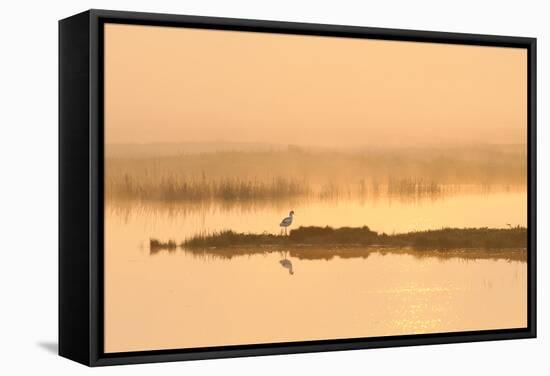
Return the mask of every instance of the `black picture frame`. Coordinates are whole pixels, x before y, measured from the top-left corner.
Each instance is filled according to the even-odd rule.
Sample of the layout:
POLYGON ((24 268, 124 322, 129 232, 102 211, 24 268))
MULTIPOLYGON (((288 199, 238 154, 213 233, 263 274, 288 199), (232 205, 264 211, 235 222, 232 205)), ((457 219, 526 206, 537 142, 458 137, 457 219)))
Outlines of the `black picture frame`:
POLYGON ((171 361, 358 349, 528 338, 536 337, 536 41, 532 38, 393 29, 239 19, 99 10, 90 10, 59 21, 59 355, 89 366, 171 361), (527 282, 528 288, 528 323, 527 328, 411 335, 248 345, 117 353, 103 353, 103 104, 103 26, 106 22, 115 23, 290 34, 332 36, 389 40, 525 48, 528 53, 528 228, 527 282))

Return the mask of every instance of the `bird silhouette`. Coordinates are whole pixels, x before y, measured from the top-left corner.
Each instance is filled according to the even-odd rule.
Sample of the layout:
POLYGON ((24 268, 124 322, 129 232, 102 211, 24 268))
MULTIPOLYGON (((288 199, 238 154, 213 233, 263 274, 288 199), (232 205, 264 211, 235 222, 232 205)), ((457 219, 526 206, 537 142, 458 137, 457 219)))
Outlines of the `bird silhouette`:
POLYGON ((284 230, 285 236, 287 233, 287 228, 291 225, 293 221, 294 212, 292 209, 289 213, 289 216, 285 218, 281 221, 280 226, 280 227, 285 229, 284 230))
POLYGON ((280 260, 279 262, 283 268, 288 269, 290 275, 293 275, 294 273, 292 262, 288 259, 287 260, 286 255, 284 252, 283 255, 284 259, 280 260))

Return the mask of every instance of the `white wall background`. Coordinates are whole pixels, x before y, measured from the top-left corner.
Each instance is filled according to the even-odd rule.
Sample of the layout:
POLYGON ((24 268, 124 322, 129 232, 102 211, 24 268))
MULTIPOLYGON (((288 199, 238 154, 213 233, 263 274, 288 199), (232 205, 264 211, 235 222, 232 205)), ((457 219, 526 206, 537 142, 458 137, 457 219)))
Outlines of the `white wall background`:
POLYGON ((550 14, 546 1, 481 1, 463 0, 454 2, 417 0, 387 1, 319 1, 279 0, 257 1, 190 0, 184 1, 153 0, 37 1, 13 0, 2 4, 0 27, 0 104, 0 367, 0 374, 9 375, 41 373, 64 375, 97 374, 148 374, 152 373, 197 375, 232 374, 248 375, 319 374, 390 374, 453 375, 476 374, 518 375, 525 373, 543 374, 549 371, 549 338, 550 333, 548 301, 549 274, 544 271, 549 265, 550 239, 548 235, 549 200, 545 194, 550 188, 549 175, 542 170, 550 164, 549 131, 546 126, 549 82, 550 14), (54 355, 57 339, 57 34, 57 20, 89 8, 98 8, 261 19, 445 31, 538 37, 538 141, 539 281, 539 339, 447 345, 204 361, 90 369, 54 355))

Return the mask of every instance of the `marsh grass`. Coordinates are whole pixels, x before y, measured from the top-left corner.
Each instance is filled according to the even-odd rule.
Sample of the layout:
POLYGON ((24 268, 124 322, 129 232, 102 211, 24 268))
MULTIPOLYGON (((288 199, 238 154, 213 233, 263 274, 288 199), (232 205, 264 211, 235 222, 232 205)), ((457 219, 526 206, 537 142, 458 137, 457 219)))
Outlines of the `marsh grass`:
POLYGON ((434 148, 356 151, 306 150, 294 147, 283 150, 257 151, 226 151, 157 157, 133 158, 106 158, 105 197, 112 200, 133 199, 147 201, 184 202, 202 202, 215 200, 220 202, 271 201, 293 198, 306 198, 332 200, 347 197, 376 197, 382 195, 406 199, 417 198, 433 198, 452 193, 465 186, 474 186, 483 191, 514 187, 524 187, 526 179, 525 152, 521 146, 487 146, 479 148, 439 149, 434 148))
POLYGON ((270 181, 249 180, 236 178, 217 181, 209 181, 205 179, 195 180, 186 180, 174 177, 165 177, 158 181, 144 182, 125 174, 120 182, 111 182, 108 191, 116 197, 145 199, 165 201, 177 201, 198 202, 211 200, 226 201, 234 201, 275 200, 280 198, 306 196, 309 192, 306 185, 294 180, 282 178, 275 178, 270 181))
MULTIPOLYGON (((525 248, 527 243, 527 232, 525 227, 519 227, 503 229, 485 228, 445 228, 437 230, 419 231, 397 234, 377 233, 366 226, 362 227, 345 227, 339 228, 310 226, 312 227, 301 227, 291 230, 288 236, 265 233, 260 234, 246 233, 238 233, 230 230, 206 234, 198 234, 184 241, 180 246, 189 249, 243 247, 261 247, 330 246, 334 247, 343 246, 364 246, 410 248, 421 250, 429 249, 442 251, 455 249, 494 249, 525 248)), ((165 243, 151 238, 151 249, 173 249, 177 246, 175 241, 171 240, 165 243)))

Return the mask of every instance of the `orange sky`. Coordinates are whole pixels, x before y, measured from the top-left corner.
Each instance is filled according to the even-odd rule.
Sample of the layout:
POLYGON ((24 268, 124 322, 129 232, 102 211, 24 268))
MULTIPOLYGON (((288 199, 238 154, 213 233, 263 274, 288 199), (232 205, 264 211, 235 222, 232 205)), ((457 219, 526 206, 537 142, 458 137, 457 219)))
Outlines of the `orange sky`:
POLYGON ((525 49, 469 46, 325 37, 110 24, 105 26, 105 142, 110 143, 196 142, 261 142, 286 144, 335 146, 436 144, 447 143, 525 143, 527 118, 527 54, 525 49))

